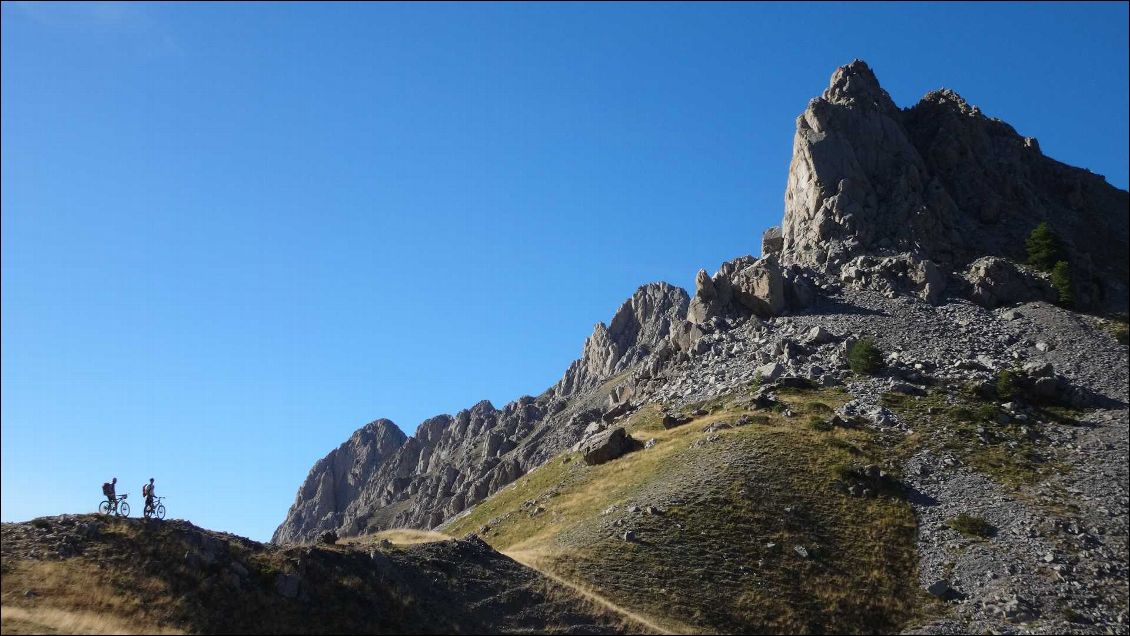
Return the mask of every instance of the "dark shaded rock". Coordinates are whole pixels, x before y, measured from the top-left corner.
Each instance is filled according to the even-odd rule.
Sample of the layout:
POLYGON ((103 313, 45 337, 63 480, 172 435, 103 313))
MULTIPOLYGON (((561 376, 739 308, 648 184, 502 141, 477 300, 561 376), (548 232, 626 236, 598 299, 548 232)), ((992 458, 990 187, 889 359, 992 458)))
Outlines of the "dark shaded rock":
POLYGON ((624 427, 616 427, 600 433, 582 442, 579 450, 586 464, 591 465, 601 464, 619 457, 630 450, 632 446, 632 438, 627 435, 624 427))

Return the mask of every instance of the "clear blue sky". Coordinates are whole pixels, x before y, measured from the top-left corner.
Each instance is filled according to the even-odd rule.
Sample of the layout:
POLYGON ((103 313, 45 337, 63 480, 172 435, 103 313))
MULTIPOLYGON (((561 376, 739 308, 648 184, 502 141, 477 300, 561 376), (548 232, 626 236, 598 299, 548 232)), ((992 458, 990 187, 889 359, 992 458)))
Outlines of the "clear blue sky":
POLYGON ((497 405, 548 388, 580 352, 584 338, 641 284, 659 279, 692 288, 694 271, 758 249, 761 230, 779 222, 795 119, 839 64, 867 59, 897 103, 907 107, 929 90, 946 85, 1040 142, 1045 153, 1127 186, 1127 5, 601 5, 27 5, 5 2, 2 28, 2 519, 94 510, 101 482, 116 474, 133 497, 152 475, 175 517, 265 540, 283 517, 311 464, 372 418, 389 417, 410 433, 423 418, 489 399, 497 405))

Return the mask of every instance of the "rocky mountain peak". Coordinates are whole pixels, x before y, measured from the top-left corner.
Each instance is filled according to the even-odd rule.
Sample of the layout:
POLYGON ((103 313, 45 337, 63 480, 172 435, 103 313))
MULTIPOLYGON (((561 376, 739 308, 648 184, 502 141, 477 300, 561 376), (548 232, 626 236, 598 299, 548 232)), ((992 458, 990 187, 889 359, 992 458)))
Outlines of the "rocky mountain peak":
MULTIPOLYGON (((1080 308, 1126 306, 1128 231, 1128 192, 1110 186, 1101 176, 1044 157, 1035 139, 1023 136, 1005 122, 985 115, 950 88, 932 91, 910 109, 898 110, 867 64, 858 60, 835 71, 828 89, 799 115, 786 190, 780 245, 780 262, 813 268, 837 276, 848 264, 861 257, 898 257, 907 269, 938 268, 942 279, 962 271, 979 258, 990 256, 1025 261, 1025 237, 1043 221, 1062 239, 1080 308)), ((776 237, 766 237, 767 247, 776 250, 776 237)))
POLYGON ((832 104, 856 108, 869 108, 885 112, 892 112, 898 110, 890 96, 880 85, 878 79, 866 62, 858 59, 840 68, 833 73, 828 88, 824 91, 822 98, 832 104))
MULTIPOLYGON (((316 463, 300 489, 295 503, 288 514, 288 519, 294 519, 296 525, 323 525, 332 526, 336 514, 346 502, 356 498, 367 482, 370 475, 405 444, 408 438, 390 419, 377 419, 359 428, 342 444, 316 463)), ((298 536, 290 529, 281 526, 276 532, 273 540, 277 542, 292 541, 298 536)))
POLYGON ((557 386, 558 395, 565 395, 593 386, 639 362, 666 339, 673 327, 685 318, 690 298, 685 289, 661 281, 640 286, 617 310, 608 324, 598 323, 585 343, 581 358, 574 363, 557 386))
POLYGON ((959 114, 971 117, 978 117, 983 118, 984 116, 980 108, 974 105, 969 104, 962 96, 952 89, 946 88, 941 88, 930 92, 923 96, 919 102, 919 106, 926 104, 930 104, 947 108, 959 114))

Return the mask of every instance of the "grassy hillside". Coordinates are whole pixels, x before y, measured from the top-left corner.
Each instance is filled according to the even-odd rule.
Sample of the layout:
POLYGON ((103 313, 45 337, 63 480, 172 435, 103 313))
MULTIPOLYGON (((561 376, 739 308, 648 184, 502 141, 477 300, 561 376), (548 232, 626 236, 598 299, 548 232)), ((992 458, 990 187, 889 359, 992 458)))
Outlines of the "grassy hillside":
POLYGON ((646 628, 500 554, 478 541, 432 541, 439 536, 414 533, 331 546, 281 548, 200 529, 182 521, 155 522, 86 515, 38 519, 28 523, 3 525, 2 568, 3 633, 517 633, 542 632, 596 633, 640 631, 646 628), (383 538, 399 540, 400 545, 379 542, 383 538))
POLYGON ((858 633, 896 630, 930 608, 917 583, 913 515, 894 477, 866 478, 864 468, 879 461, 895 442, 856 427, 828 427, 831 412, 848 398, 840 390, 782 390, 780 408, 751 410, 746 392, 701 405, 708 414, 678 428, 663 430, 657 407, 644 408, 629 420, 630 433, 642 442, 655 438, 655 445, 599 466, 588 466, 571 453, 557 457, 487 500, 445 529, 454 535, 473 531, 507 554, 589 590, 674 631, 858 633), (867 498, 846 494, 848 485, 869 490, 867 498), (723 421, 735 427, 704 431, 723 421))

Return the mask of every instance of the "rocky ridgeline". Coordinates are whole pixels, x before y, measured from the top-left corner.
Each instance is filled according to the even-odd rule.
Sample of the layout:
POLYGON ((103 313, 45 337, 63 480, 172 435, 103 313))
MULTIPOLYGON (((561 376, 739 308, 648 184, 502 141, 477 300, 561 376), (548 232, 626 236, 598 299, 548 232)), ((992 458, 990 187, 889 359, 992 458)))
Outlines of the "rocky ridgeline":
POLYGON ((602 384, 647 360, 667 342, 674 326, 683 322, 689 300, 684 290, 661 282, 643 286, 617 310, 609 324, 598 323, 585 344, 581 358, 573 363, 559 382, 537 397, 524 396, 498 409, 486 400, 454 415, 440 415, 422 422, 413 437, 405 437, 390 420, 377 420, 358 430, 351 438, 315 464, 273 541, 282 543, 313 541, 322 531, 337 530, 343 537, 391 527, 429 528, 476 503, 578 441, 586 427, 601 416, 612 389, 602 384))
POLYGON ((866 64, 858 61, 835 71, 829 88, 799 116, 781 226, 764 233, 760 258, 745 256, 724 263, 713 275, 697 272, 694 295, 664 283, 645 285, 620 307, 608 325, 598 324, 564 377, 538 397, 522 397, 499 410, 486 401, 455 415, 430 418, 407 439, 386 419, 369 424, 315 465, 273 540, 277 542, 309 542, 328 529, 346 536, 392 527, 434 528, 567 448, 582 449, 597 462, 636 443, 617 434, 615 422, 645 402, 662 403, 676 420, 681 406, 730 391, 753 380, 800 379, 823 385, 844 385, 854 395, 841 414, 883 429, 913 430, 879 402, 885 392, 916 394, 932 383, 991 383, 1001 369, 1018 368, 1017 382, 1064 404, 1112 408, 1125 436, 1126 373, 1110 375, 1109 369, 1126 365, 1125 349, 1075 314, 1040 304, 1010 314, 1004 306, 1055 299, 1048 277, 1023 265, 1026 235, 1043 220, 1061 237, 1071 263, 1078 306, 1121 310, 1127 303, 1128 195, 1099 176, 1043 157, 1036 142, 972 107, 950 90, 935 91, 909 109, 897 109, 866 64), (866 337, 876 340, 887 354, 885 374, 861 380, 847 369, 847 351, 854 340, 866 337), (1050 313, 1057 327, 1046 334, 1018 315, 1050 313))

